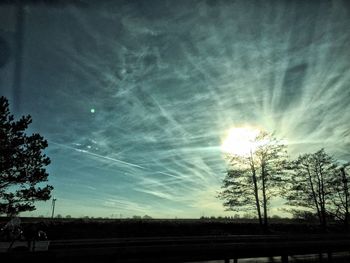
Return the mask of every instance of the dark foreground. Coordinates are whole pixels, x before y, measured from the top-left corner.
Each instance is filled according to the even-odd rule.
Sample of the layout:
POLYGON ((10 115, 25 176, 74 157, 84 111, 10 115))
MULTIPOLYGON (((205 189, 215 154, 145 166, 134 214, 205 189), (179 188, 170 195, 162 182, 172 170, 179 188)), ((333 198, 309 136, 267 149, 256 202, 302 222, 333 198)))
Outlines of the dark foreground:
MULTIPOLYGON (((178 237, 195 236, 204 236, 251 235, 266 234, 253 219, 230 220, 226 219, 221 220, 217 219, 212 220, 208 219, 148 219, 144 220, 132 219, 56 219, 34 218, 21 218, 23 230, 37 224, 46 232, 50 240, 105 238, 151 237, 165 237, 174 236, 178 237)), ((280 220, 272 220, 270 225, 268 234, 286 235, 303 234, 342 233, 345 231, 340 224, 331 224, 326 231, 322 229, 315 223, 308 223, 284 219, 280 220)), ((3 225, 10 219, 6 218, 0 218, 0 225, 3 225)))
MULTIPOLYGON (((303 261, 291 261, 291 256, 315 254, 324 254, 325 262, 348 262, 339 260, 336 256, 338 252, 348 252, 350 247, 350 235, 340 226, 336 224, 332 225, 325 231, 314 224, 309 224, 287 220, 271 223, 269 232, 262 231, 254 221, 244 220, 237 221, 227 220, 93 220, 71 219, 44 219, 22 218, 22 226, 24 230, 34 225, 38 225, 47 233, 51 243, 48 251, 34 252, 29 252, 17 250, 1 254, 0 258, 5 262, 21 262, 31 260, 38 262, 75 262, 131 262, 188 262, 218 260, 230 261, 246 258, 277 257, 283 262, 305 262, 303 261)), ((6 219, 2 217, 0 224, 6 223, 6 219)), ((346 260, 350 259, 346 256, 346 260)))
POLYGON ((320 254, 325 254, 330 263, 334 257, 335 253, 340 252, 348 251, 350 244, 350 237, 347 235, 327 235, 300 235, 288 236, 266 235, 253 235, 217 237, 213 236, 189 237, 128 238, 108 239, 92 239, 72 240, 52 241, 48 251, 38 252, 13 251, 8 253, 4 253, 0 255, 4 262, 21 262, 29 260, 36 262, 54 262, 58 263, 69 262, 83 262, 87 263, 100 262, 151 262, 155 263, 166 262, 184 262, 197 261, 222 260, 229 263, 230 259, 239 260, 243 258, 266 257, 280 257, 281 262, 288 262, 290 256, 297 255, 320 254))

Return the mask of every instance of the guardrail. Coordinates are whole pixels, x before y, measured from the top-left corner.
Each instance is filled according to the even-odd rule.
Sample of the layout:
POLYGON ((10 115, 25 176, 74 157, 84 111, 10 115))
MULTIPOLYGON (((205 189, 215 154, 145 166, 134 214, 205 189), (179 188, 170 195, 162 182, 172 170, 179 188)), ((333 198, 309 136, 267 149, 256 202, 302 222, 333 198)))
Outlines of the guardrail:
POLYGON ((58 263, 65 262, 82 262, 86 263, 93 262, 125 262, 129 263, 138 262, 175 262, 221 260, 228 262, 232 258, 236 263, 240 258, 271 257, 280 256, 283 263, 288 262, 288 256, 327 253, 329 262, 332 260, 332 253, 350 251, 350 236, 346 235, 323 235, 301 236, 272 236, 252 235, 246 236, 223 236, 188 237, 142 238, 104 239, 92 239, 72 240, 52 241, 48 251, 44 252, 20 252, 4 253, 0 254, 0 258, 5 262, 20 262, 27 261, 32 259, 36 262, 54 262, 58 263))

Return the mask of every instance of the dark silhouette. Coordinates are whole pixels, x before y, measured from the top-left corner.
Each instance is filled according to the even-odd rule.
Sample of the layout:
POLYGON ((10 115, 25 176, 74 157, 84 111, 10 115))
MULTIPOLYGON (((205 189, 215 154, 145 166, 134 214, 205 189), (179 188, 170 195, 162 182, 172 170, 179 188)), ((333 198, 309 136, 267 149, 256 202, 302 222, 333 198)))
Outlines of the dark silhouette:
POLYGON ((262 132, 256 137, 255 142, 258 147, 247 156, 233 155, 228 156, 230 166, 223 181, 222 191, 218 197, 224 200, 224 205, 228 210, 237 211, 256 210, 260 225, 266 232, 268 228, 268 207, 271 197, 278 195, 278 187, 281 183, 287 161, 285 146, 270 134, 262 132))
POLYGON ((38 200, 45 201, 50 199, 50 194, 53 187, 49 185, 42 187, 38 186, 37 184, 47 181, 48 175, 45 169, 50 162, 50 158, 41 152, 48 146, 47 142, 40 134, 33 134, 28 136, 25 132, 32 120, 30 115, 21 117, 18 121, 15 121, 13 115, 10 114, 8 101, 5 97, 1 97, 0 100, 0 214, 6 214, 10 216, 17 214, 24 211, 31 211, 35 209, 34 202, 38 200))
POLYGON ((324 148, 312 154, 304 154, 299 156, 296 160, 291 163, 291 172, 289 180, 289 187, 286 192, 287 204, 298 208, 299 209, 305 209, 308 211, 315 211, 321 226, 325 230, 327 223, 328 212, 331 207, 331 202, 333 193, 332 188, 332 183, 335 171, 336 171, 337 165, 334 159, 325 152, 324 148))
POLYGON ((349 218, 350 198, 349 173, 350 163, 341 165, 336 170, 335 168, 334 176, 332 180, 332 192, 333 190, 332 198, 332 202, 333 206, 331 207, 330 212, 335 218, 341 220, 344 224, 346 230, 349 226, 349 218))

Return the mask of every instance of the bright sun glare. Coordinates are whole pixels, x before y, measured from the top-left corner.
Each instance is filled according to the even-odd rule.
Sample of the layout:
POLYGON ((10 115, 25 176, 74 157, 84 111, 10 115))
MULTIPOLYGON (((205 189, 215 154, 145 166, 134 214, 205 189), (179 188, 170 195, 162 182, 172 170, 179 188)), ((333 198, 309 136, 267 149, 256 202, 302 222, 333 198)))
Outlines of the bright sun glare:
POLYGON ((252 152, 254 152, 259 145, 255 140, 258 135, 261 131, 259 129, 251 127, 234 127, 229 130, 226 137, 223 141, 221 146, 221 150, 225 153, 243 156, 248 155, 252 152))

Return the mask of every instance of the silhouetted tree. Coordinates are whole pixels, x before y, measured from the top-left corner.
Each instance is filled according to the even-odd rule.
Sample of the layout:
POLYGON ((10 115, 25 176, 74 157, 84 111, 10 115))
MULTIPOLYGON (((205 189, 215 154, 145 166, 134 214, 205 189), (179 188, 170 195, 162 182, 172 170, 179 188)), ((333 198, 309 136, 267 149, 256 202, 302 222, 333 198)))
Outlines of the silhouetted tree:
POLYGON ((333 177, 331 179, 331 184, 332 194, 331 199, 332 205, 330 208, 330 212, 334 217, 343 221, 346 228, 348 228, 350 216, 349 214, 350 204, 350 196, 349 173, 350 163, 338 166, 334 171, 333 177))
POLYGON ((272 135, 265 132, 261 132, 252 143, 258 146, 246 156, 232 154, 228 156, 229 160, 229 167, 226 176, 223 181, 222 190, 219 195, 219 198, 223 199, 226 210, 237 211, 255 210, 260 224, 266 230, 268 226, 268 207, 271 197, 278 195, 279 186, 282 182, 282 175, 284 174, 287 161, 286 147, 282 142, 278 140, 272 135))
POLYGON ((5 97, 1 97, 0 100, 0 214, 5 214, 10 215, 17 214, 24 211, 31 211, 35 209, 34 202, 38 200, 45 201, 50 199, 50 193, 53 187, 49 185, 40 187, 40 183, 47 181, 48 174, 44 168, 50 163, 50 159, 42 152, 48 145, 46 140, 40 134, 33 134, 28 136, 25 132, 32 120, 30 115, 21 117, 18 121, 15 121, 13 115, 10 114, 8 101, 5 97))
POLYGON ((285 174, 287 165, 289 164, 287 156, 286 146, 280 141, 271 135, 263 132, 256 138, 257 142, 262 143, 256 150, 254 154, 257 161, 257 163, 260 174, 258 178, 260 183, 261 183, 260 187, 262 195, 262 202, 264 221, 264 227, 267 228, 268 222, 268 208, 269 202, 271 198, 279 195, 280 189, 281 184, 283 184, 284 180, 283 178, 285 174))
POLYGON ((330 207, 330 203, 332 199, 332 178, 334 175, 335 170, 337 166, 335 160, 324 151, 324 148, 312 154, 308 154, 300 155, 296 160, 292 162, 289 183, 289 187, 286 193, 287 203, 288 204, 297 208, 298 209, 307 209, 305 211, 316 212, 320 225, 325 228, 327 223, 327 211, 330 207))

